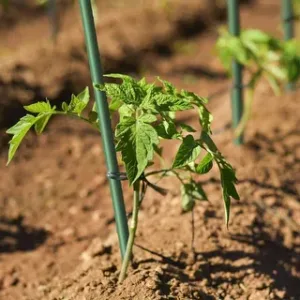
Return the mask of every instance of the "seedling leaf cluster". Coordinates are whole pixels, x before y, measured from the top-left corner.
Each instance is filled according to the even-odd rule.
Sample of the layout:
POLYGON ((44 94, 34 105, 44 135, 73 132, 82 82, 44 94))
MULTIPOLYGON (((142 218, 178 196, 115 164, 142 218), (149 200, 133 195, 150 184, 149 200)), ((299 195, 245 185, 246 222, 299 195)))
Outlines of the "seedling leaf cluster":
POLYGON ((254 96, 254 91, 258 83, 264 78, 276 95, 279 95, 283 86, 287 83, 295 83, 300 77, 300 46, 298 41, 294 39, 286 41, 282 41, 266 33, 256 29, 250 29, 242 31, 239 37, 230 34, 225 28, 220 29, 220 36, 216 45, 219 57, 226 70, 230 73, 231 65, 234 60, 243 65, 250 75, 250 78, 247 84, 248 94, 246 98, 246 103, 244 113, 239 125, 236 129, 236 136, 242 134, 249 119, 251 114, 251 109, 254 96))
MULTIPOLYGON (((159 78, 160 84, 148 83, 145 79, 137 80, 127 75, 115 74, 105 75, 115 80, 121 80, 121 83, 106 83, 102 85, 96 84, 95 88, 105 92, 110 100, 109 106, 111 115, 117 114, 119 121, 115 128, 115 137, 116 149, 120 154, 124 163, 129 184, 133 187, 135 194, 135 202, 133 214, 135 215, 134 225, 130 236, 124 263, 120 277, 120 282, 124 279, 130 258, 137 224, 137 216, 143 195, 147 186, 162 194, 166 193, 165 189, 151 182, 149 178, 154 175, 162 177, 173 176, 180 182, 181 202, 184 211, 192 211, 197 200, 206 202, 208 198, 201 184, 197 179, 198 175, 208 173, 215 164, 219 170, 225 211, 226 225, 229 221, 231 198, 240 199, 235 187, 237 180, 234 169, 225 159, 216 146, 211 137, 211 124, 213 117, 206 107, 207 99, 185 90, 178 91, 172 84, 159 78), (163 150, 160 142, 164 140, 173 140, 178 141, 179 147, 172 164, 169 168, 147 171, 155 162, 155 155, 161 158, 163 150), (198 114, 199 128, 194 128, 188 124, 176 122, 176 112, 196 110, 198 114)), ((60 108, 51 105, 49 101, 39 102, 23 107, 29 112, 6 132, 13 136, 9 143, 8 163, 10 163, 22 141, 32 127, 38 135, 43 132, 51 117, 58 114, 80 119, 98 129, 98 116, 95 105, 90 111, 86 111, 90 100, 89 90, 87 88, 78 95, 72 95, 70 102, 63 102, 60 108)))

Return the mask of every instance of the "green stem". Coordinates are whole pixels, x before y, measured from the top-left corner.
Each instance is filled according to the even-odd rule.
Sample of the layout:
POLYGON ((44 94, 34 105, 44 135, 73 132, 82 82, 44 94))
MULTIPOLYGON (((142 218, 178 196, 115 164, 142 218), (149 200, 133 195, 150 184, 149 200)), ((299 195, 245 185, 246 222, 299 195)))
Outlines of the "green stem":
POLYGON ((243 133, 246 127, 247 123, 251 116, 252 110, 252 105, 254 97, 254 89, 250 87, 246 93, 245 106, 244 112, 240 121, 240 122, 236 128, 234 133, 236 138, 240 137, 243 133))
POLYGON ((152 171, 145 173, 144 176, 146 177, 159 174, 162 173, 166 173, 172 171, 172 168, 166 168, 168 169, 164 169, 152 171))
POLYGON ((86 118, 73 113, 70 113, 62 111, 55 111, 51 113, 53 114, 62 115, 66 115, 71 117, 75 117, 79 119, 84 121, 84 122, 88 123, 94 127, 98 132, 99 130, 99 128, 97 123, 92 122, 88 119, 86 118))
POLYGON ((246 127, 247 123, 251 116, 252 110, 252 106, 254 98, 254 93, 256 86, 257 82, 260 80, 263 69, 261 68, 255 73, 254 74, 251 79, 249 85, 248 83, 248 88, 245 101, 245 108, 241 119, 238 125, 235 130, 235 136, 236 138, 240 137, 243 133, 246 127))
POLYGON ((125 279, 128 267, 129 266, 132 255, 132 251, 136 233, 138 222, 138 214, 140 206, 140 182, 139 180, 135 182, 133 186, 134 192, 133 207, 131 224, 129 230, 129 236, 127 244, 126 251, 124 256, 122 265, 121 270, 118 281, 120 284, 125 279))

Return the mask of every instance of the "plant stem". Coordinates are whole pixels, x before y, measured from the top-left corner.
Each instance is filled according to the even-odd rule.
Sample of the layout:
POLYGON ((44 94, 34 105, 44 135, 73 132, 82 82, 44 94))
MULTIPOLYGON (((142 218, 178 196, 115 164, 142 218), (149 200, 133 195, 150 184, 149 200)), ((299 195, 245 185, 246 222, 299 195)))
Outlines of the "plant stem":
POLYGON ((172 171, 172 168, 166 168, 168 169, 164 169, 152 171, 149 172, 144 174, 145 178, 146 177, 159 174, 162 173, 166 173, 172 171))
POLYGON ((235 130, 235 137, 238 137, 242 135, 246 127, 247 123, 251 116, 253 99, 254 97, 254 88, 249 88, 247 92, 245 103, 245 107, 244 112, 241 119, 239 124, 238 125, 235 130))
POLYGON ((192 231, 191 244, 191 248, 194 258, 196 257, 195 244, 195 223, 194 212, 194 208, 193 206, 191 213, 191 219, 192 231))
POLYGON ((120 283, 125 279, 127 271, 132 255, 132 250, 135 238, 138 222, 138 214, 140 206, 140 182, 139 180, 134 183, 133 187, 134 191, 133 208, 131 224, 129 230, 129 236, 125 254, 124 257, 118 281, 120 283))
POLYGON ((65 115, 70 117, 74 117, 79 119, 89 124, 93 127, 99 131, 99 128, 97 123, 93 122, 92 122, 88 119, 84 117, 78 115, 74 113, 61 111, 56 111, 52 112, 52 114, 61 115, 65 115))

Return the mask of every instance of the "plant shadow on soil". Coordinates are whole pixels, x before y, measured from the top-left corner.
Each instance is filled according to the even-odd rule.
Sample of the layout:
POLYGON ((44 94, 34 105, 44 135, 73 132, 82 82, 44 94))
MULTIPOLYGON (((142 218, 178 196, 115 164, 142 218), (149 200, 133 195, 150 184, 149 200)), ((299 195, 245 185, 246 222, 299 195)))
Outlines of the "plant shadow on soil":
MULTIPOLYGON (((243 282, 243 279, 248 276, 250 272, 257 274, 254 276, 267 275, 273 279, 272 289, 286 290, 286 299, 293 299, 299 295, 298 287, 300 283, 299 278, 293 275, 291 270, 294 265, 299 272, 300 266, 299 248, 289 249, 283 245, 283 237, 278 235, 274 239, 266 232, 264 223, 256 220, 251 234, 243 234, 231 235, 231 240, 236 241, 246 246, 250 246, 255 248, 254 252, 221 249, 207 252, 195 252, 195 263, 202 262, 201 267, 195 272, 193 278, 186 274, 185 269, 188 265, 183 259, 174 259, 138 245, 135 245, 159 258, 152 258, 139 261, 134 264, 134 268, 151 263, 167 263, 168 267, 161 276, 161 282, 167 282, 173 278, 177 278, 180 282, 184 282, 195 285, 204 278, 208 279, 208 286, 217 287, 225 283, 236 284, 243 282), (240 266, 234 266, 234 262, 243 259, 254 262, 244 264, 240 266), (211 263, 209 260, 219 258, 220 263, 211 263), (234 276, 224 276, 224 273, 234 274, 234 276)), ((169 293, 170 285, 166 284, 160 288, 167 296, 169 293)), ((214 299, 206 295, 202 295, 209 299, 214 299)))
POLYGON ((0 217, 0 253, 3 253, 19 251, 30 251, 36 249, 46 241, 48 235, 47 231, 38 228, 34 228, 23 224, 23 216, 18 217, 13 219, 9 219, 4 217, 0 217))
MULTIPOLYGON (((274 239, 269 236, 269 234, 264 231, 264 224, 257 222, 251 235, 243 235, 243 234, 231 236, 231 239, 243 244, 255 247, 255 253, 250 253, 242 251, 227 251, 224 249, 220 251, 214 251, 200 254, 206 259, 219 257, 223 260, 230 261, 227 263, 222 263, 211 266, 210 273, 216 273, 220 271, 238 274, 241 271, 253 270, 258 274, 265 274, 274 280, 273 284, 273 288, 284 289, 287 297, 295 297, 299 296, 299 292, 296 292, 300 283, 298 278, 294 276, 291 271, 292 266, 297 266, 299 270, 300 262, 299 255, 297 249, 293 250, 286 247, 280 241, 284 239, 278 236, 274 239), (237 267, 232 265, 233 262, 245 258, 251 259, 255 263, 252 263, 237 267)), ((218 285, 223 283, 228 282, 228 278, 220 276, 214 279, 214 285, 218 285)), ((240 282, 248 274, 246 274, 235 278, 236 282, 240 282)))

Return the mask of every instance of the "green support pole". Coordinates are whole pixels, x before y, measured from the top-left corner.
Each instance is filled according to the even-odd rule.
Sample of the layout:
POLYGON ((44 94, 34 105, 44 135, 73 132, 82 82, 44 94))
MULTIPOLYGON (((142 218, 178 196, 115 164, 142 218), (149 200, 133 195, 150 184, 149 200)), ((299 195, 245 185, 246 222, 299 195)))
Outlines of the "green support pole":
MULTIPOLYGON (((231 94, 232 110, 232 120, 233 128, 237 127, 241 119, 243 112, 243 93, 242 70, 242 66, 238 63, 235 60, 232 65, 233 85, 231 94)), ((239 0, 227 0, 228 16, 229 30, 231 34, 235 36, 239 36, 240 32, 239 8, 239 0)), ((237 145, 243 144, 243 136, 241 135, 233 141, 237 145)))
MULTIPOLYGON (((103 77, 96 32, 92 10, 91 1, 89 0, 79 0, 87 50, 92 80, 95 83, 103 84, 103 77)), ((106 163, 109 174, 115 174, 118 178, 119 170, 117 160, 111 123, 108 104, 105 93, 94 89, 95 99, 99 116, 99 125, 101 131, 106 163)), ((129 233, 125 207, 123 198, 121 182, 116 178, 109 178, 109 181, 115 216, 117 230, 122 259, 125 253, 129 233)))
MULTIPOLYGON (((281 6, 282 14, 282 18, 284 34, 284 40, 286 40, 286 41, 294 38, 294 21, 293 4, 293 0, 282 0, 282 8, 281 6)), ((288 83, 287 86, 287 90, 292 90, 294 87, 295 86, 291 83, 288 83)))
POLYGON ((54 42, 56 42, 58 31, 59 31, 57 7, 57 3, 56 0, 49 0, 48 3, 48 13, 49 21, 51 29, 51 37, 54 42))

